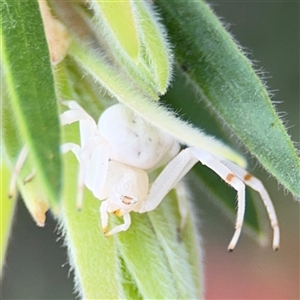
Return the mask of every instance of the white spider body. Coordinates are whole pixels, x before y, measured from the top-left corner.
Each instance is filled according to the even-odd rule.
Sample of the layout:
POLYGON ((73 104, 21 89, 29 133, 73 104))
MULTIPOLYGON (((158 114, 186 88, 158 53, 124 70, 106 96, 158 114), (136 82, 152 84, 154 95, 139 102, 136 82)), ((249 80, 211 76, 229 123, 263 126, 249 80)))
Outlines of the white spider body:
POLYGON ((147 122, 143 119, 135 114, 123 105, 119 104, 111 107, 104 111, 99 120, 98 125, 99 133, 108 141, 109 153, 109 159, 127 164, 141 169, 148 170, 156 167, 163 159, 167 155, 170 153, 178 154, 179 146, 178 142, 171 136, 161 131, 147 122))
MULTIPOLYGON (((237 216, 234 235, 227 250, 233 250, 239 238, 244 219, 245 205, 245 184, 258 192, 267 210, 273 231, 273 249, 277 250, 279 246, 279 228, 276 214, 271 200, 266 190, 260 181, 242 168, 229 161, 221 156, 215 156, 210 153, 199 148, 189 147, 179 152, 180 144, 170 135, 164 132, 147 122, 128 108, 121 104, 117 104, 104 111, 97 124, 87 112, 78 104, 74 101, 67 101, 63 103, 70 109, 61 115, 61 124, 66 125, 79 121, 80 133, 80 145, 69 143, 62 145, 62 153, 72 151, 76 156, 79 162, 77 204, 80 209, 82 205, 84 186, 91 190, 95 197, 102 201, 100 209, 102 228, 105 235, 109 236, 128 229, 131 223, 130 212, 144 213, 155 209, 171 189, 175 188, 178 183, 196 163, 200 162, 212 170, 237 191, 237 216), (108 213, 113 213, 124 218, 124 223, 108 231, 108 213), (150 184, 148 174, 162 165, 166 165, 156 179, 150 184)), ((27 154, 26 149, 20 153, 11 182, 10 194, 12 195, 18 174, 27 154)), ((186 214, 182 206, 181 213, 186 214)))
POLYGON ((168 193, 198 161, 210 168, 237 191, 237 197, 238 207, 235 233, 227 249, 233 250, 239 238, 244 218, 245 206, 245 183, 259 193, 267 209, 274 233, 273 242, 273 249, 277 250, 279 246, 279 227, 275 211, 271 200, 267 192, 259 180, 248 173, 242 168, 223 158, 214 156, 208 152, 198 148, 190 147, 179 152, 181 145, 170 135, 153 126, 128 108, 121 104, 117 104, 109 108, 100 116, 98 124, 74 101, 68 101, 64 103, 71 109, 61 114, 61 121, 62 125, 79 122, 80 126, 81 146, 71 143, 62 145, 62 152, 72 151, 76 156, 79 162, 78 191, 77 205, 80 209, 82 203, 84 186, 90 189, 96 198, 102 201, 100 208, 102 227, 104 234, 108 236, 128 229, 131 223, 130 211, 142 213, 154 210, 168 193), (114 213, 118 216, 123 216, 124 223, 108 231, 108 213, 114 213), (166 166, 156 179, 150 185, 147 173, 165 164, 166 166))
MULTIPOLYGON (((162 199, 155 202, 155 207, 148 208, 146 204, 149 198, 149 178, 147 173, 157 168, 172 159, 179 151, 181 145, 170 135, 165 133, 153 126, 121 104, 114 105, 104 111, 99 119, 98 124, 74 101, 68 101, 64 103, 71 109, 61 115, 62 125, 68 124, 78 121, 80 125, 80 132, 81 146, 71 143, 63 144, 62 152, 73 151, 80 163, 77 206, 81 209, 84 185, 91 190, 96 198, 104 201, 101 205, 102 227, 107 236, 127 229, 131 223, 129 215, 130 211, 143 212, 154 209, 162 199), (119 216, 124 216, 125 224, 118 226, 107 233, 108 218, 107 213, 114 213, 119 216)), ((168 191, 173 187, 169 186, 168 191)))

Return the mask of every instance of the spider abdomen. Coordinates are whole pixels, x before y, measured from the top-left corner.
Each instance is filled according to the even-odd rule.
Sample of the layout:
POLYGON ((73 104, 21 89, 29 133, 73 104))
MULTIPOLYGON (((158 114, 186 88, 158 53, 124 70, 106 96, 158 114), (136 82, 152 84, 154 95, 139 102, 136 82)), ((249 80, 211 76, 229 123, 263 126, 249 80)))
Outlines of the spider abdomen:
POLYGON ((98 124, 101 135, 107 139, 109 146, 110 159, 117 161, 139 168, 147 170, 152 168, 159 164, 159 163, 171 149, 173 147, 174 141, 173 137, 161 131, 147 122, 125 106, 120 104, 117 104, 104 111, 99 120, 98 124))

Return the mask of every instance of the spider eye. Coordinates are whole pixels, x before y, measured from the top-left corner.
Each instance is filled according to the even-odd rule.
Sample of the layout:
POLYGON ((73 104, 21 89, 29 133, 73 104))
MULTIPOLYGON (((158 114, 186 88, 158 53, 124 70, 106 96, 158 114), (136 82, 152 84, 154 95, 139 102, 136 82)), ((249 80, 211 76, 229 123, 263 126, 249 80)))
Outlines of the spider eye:
POLYGON ((138 199, 137 198, 133 198, 128 196, 123 196, 123 194, 120 198, 120 199, 122 202, 122 203, 127 205, 134 204, 138 202, 138 199))

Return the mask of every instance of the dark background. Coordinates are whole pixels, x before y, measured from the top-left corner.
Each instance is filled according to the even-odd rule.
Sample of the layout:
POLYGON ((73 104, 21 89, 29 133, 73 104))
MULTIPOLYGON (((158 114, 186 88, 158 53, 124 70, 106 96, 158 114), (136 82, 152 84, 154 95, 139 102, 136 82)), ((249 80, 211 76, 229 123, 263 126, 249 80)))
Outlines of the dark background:
MULTIPOLYGON (((206 292, 206 299, 300 299, 299 286, 299 204, 294 201, 291 195, 284 192, 272 178, 255 165, 252 161, 255 175, 263 180, 274 202, 280 223, 282 240, 280 250, 275 254, 270 247, 262 248, 244 233, 234 253, 229 253, 225 250, 233 232, 232 220, 226 218, 214 204, 197 190, 194 192, 201 195, 201 201, 197 205, 205 254, 206 292)), ((283 118, 287 121, 288 131, 294 141, 299 143, 300 94, 299 90, 300 42, 300 5, 298 1, 210 1, 215 11, 225 23, 230 25, 230 31, 247 51, 251 59, 256 61, 256 68, 266 70, 267 84, 270 90, 276 91, 273 101, 282 101, 277 110, 288 114, 283 118)), ((72 277, 69 272, 65 248, 56 233, 56 224, 49 214, 45 228, 38 228, 32 220, 22 202, 19 200, 16 214, 2 282, 2 299, 74 299, 72 292, 72 277)), ((193 186, 194 177, 190 176, 187 181, 193 186)))

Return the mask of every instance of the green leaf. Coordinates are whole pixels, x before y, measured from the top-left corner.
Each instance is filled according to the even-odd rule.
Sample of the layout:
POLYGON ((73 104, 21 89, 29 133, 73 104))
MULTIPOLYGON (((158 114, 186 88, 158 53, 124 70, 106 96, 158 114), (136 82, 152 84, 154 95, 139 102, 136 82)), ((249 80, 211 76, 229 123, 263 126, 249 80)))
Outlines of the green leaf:
POLYGON ((300 161, 290 139, 272 105, 265 88, 254 71, 250 63, 246 58, 211 10, 203 1, 189 1, 183 2, 179 0, 171 1, 156 0, 169 33, 172 45, 177 45, 174 49, 177 62, 181 67, 189 81, 207 102, 212 109, 229 127, 272 175, 291 192, 295 195, 300 196, 300 161))
MULTIPOLYGON (((1 0, 2 25, 1 30, 3 68, 6 88, 4 103, 8 101, 13 115, 11 120, 4 122, 4 131, 9 130, 10 122, 16 122, 21 143, 28 146, 31 164, 36 168, 37 175, 48 198, 53 204, 59 201, 61 181, 61 165, 59 149, 60 139, 60 131, 56 101, 56 97, 51 65, 41 18, 37 1, 30 1, 14 2, 1 0)), ((6 150, 13 165, 16 154, 15 150, 10 147, 9 135, 5 141, 6 150)))
POLYGON ((75 203, 77 188, 76 184, 77 182, 77 169, 78 163, 75 157, 70 154, 64 155, 64 165, 66 166, 65 179, 66 184, 64 186, 61 214, 59 215, 62 230, 69 253, 69 258, 71 267, 74 271, 75 277, 75 290, 80 294, 81 298, 90 299, 99 299, 103 298, 110 299, 118 299, 118 291, 120 285, 118 275, 118 261, 117 250, 114 239, 106 239, 101 230, 99 215, 99 200, 95 199, 91 193, 86 190, 84 201, 84 205, 82 211, 77 211, 75 203))
MULTIPOLYGON (((44 226, 46 216, 45 214, 49 207, 49 197, 40 183, 40 181, 36 173, 36 169, 33 168, 29 153, 29 158, 26 159, 17 177, 17 180, 13 186, 11 180, 8 188, 8 185, 1 191, 6 193, 4 196, 3 201, 7 201, 9 197, 16 198, 16 188, 15 184, 18 183, 19 190, 22 195, 22 198, 25 204, 38 226, 44 226), (32 179, 28 180, 29 176, 32 179)), ((2 148, 4 161, 0 162, 10 167, 11 172, 8 176, 12 177, 15 166, 21 153, 25 151, 24 142, 21 137, 19 128, 15 118, 12 103, 8 98, 8 93, 7 86, 5 83, 5 78, 1 77, 3 84, 3 103, 1 112, 2 124, 2 130, 1 143, 4 143, 4 147, 2 148)))
MULTIPOLYGON (((90 74, 86 74, 83 76, 81 67, 77 63, 71 56, 67 56, 56 71, 55 74, 55 80, 58 82, 65 83, 59 85, 58 92, 60 98, 65 100, 76 99, 79 104, 84 107, 91 116, 97 121, 100 113, 113 104, 117 103, 117 100, 111 95, 107 93, 104 94, 99 88, 99 85, 90 74), (67 82, 71 83, 75 82, 77 84, 65 84, 67 82)), ((66 109, 65 105, 62 109, 66 109)))
MULTIPOLYGON (((136 285, 140 295, 142 295, 142 299, 201 299, 202 292, 201 289, 201 255, 199 252, 199 242, 196 237, 195 224, 192 220, 191 212, 191 208, 188 207, 189 215, 183 231, 179 235, 178 230, 181 219, 176 203, 179 199, 173 190, 163 201, 156 210, 145 214, 132 213, 132 224, 129 231, 124 234, 117 235, 117 246, 124 261, 136 285)), ((179 200, 184 202, 187 200, 183 195, 179 200)))
MULTIPOLYGON (((124 50, 133 60, 141 76, 150 75, 147 84, 153 83, 158 94, 164 94, 170 81, 172 66, 172 57, 166 37, 165 30, 154 13, 151 6, 143 1, 131 2, 125 1, 123 2, 92 2, 91 5, 94 10, 95 14, 94 18, 101 29, 102 41, 106 39, 112 53, 120 53, 122 57, 124 50), (120 44, 124 49, 117 50, 120 44)), ((123 59, 124 64, 130 67, 130 60, 123 59)))
POLYGON ((137 63, 139 58, 140 52, 140 45, 137 28, 134 11, 132 6, 132 2, 128 0, 120 2, 112 2, 108 1, 92 2, 93 8, 101 11, 103 16, 102 21, 104 20, 107 22, 105 25, 102 23, 102 30, 111 30, 112 34, 111 38, 115 38, 115 42, 119 43, 128 55, 137 63))
MULTIPOLYGON (((63 2, 53 2, 52 5, 54 11, 68 29, 73 41, 70 51, 71 55, 79 62, 87 60, 92 64, 96 64, 100 66, 102 78, 101 83, 106 89, 110 91, 112 82, 117 85, 122 89, 127 89, 130 85, 132 95, 141 93, 149 98, 158 100, 158 95, 152 75, 145 64, 140 61, 137 66, 128 56, 124 55, 124 50, 119 47, 115 47, 115 43, 111 41, 114 37, 98 29, 104 26, 102 14, 99 13, 99 9, 94 10, 95 15, 91 17, 91 13, 82 7, 77 7, 77 3, 63 2)), ((96 6, 95 2, 92 7, 96 6)))
POLYGON ((161 95, 165 94, 168 86, 170 82, 172 70, 173 61, 173 57, 170 51, 170 47, 167 41, 165 30, 162 25, 158 22, 158 18, 154 13, 152 8, 147 2, 143 1, 136 1, 134 3, 138 12, 140 23, 140 35, 141 35, 146 53, 146 59, 148 62, 151 72, 154 76, 157 88, 161 95))

